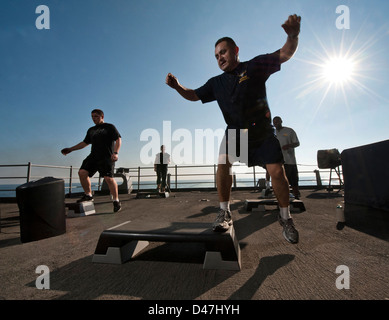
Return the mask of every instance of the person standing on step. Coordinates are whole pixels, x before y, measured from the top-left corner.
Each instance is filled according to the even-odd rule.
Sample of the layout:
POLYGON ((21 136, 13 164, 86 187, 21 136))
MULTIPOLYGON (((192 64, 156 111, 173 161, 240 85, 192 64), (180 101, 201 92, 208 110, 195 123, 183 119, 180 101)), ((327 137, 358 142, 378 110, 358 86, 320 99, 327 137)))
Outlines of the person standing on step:
POLYGON ((61 152, 65 156, 73 151, 79 150, 91 145, 91 152, 83 161, 78 173, 85 195, 76 202, 93 201, 90 178, 97 172, 103 177, 108 186, 113 199, 113 211, 117 212, 121 210, 121 205, 118 194, 118 187, 115 179, 114 178, 114 169, 115 163, 118 159, 118 155, 121 145, 121 136, 116 128, 113 124, 105 123, 104 118, 104 112, 98 108, 91 111, 92 121, 96 125, 88 129, 87 133, 83 141, 72 147, 62 149, 61 152))
POLYGON ((156 155, 154 163, 154 170, 157 174, 157 187, 159 192, 165 192, 166 184, 167 186, 166 180, 168 168, 168 163, 169 165, 171 161, 170 157, 170 154, 166 153, 165 145, 161 145, 161 152, 157 154, 156 155))

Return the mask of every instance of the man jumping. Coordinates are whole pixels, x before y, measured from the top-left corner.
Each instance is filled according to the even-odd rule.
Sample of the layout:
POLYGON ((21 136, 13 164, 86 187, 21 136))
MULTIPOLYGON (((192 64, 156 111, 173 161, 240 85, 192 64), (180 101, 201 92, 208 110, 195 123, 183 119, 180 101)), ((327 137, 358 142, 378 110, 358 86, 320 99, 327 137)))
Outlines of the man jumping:
POLYGON ((208 80, 204 85, 197 89, 189 89, 180 84, 177 78, 169 72, 166 78, 166 84, 177 91, 184 98, 190 101, 196 101, 200 100, 204 103, 217 101, 227 124, 226 133, 219 152, 217 176, 217 186, 220 205, 220 211, 213 225, 213 231, 224 232, 232 225, 232 217, 229 205, 232 183, 231 166, 235 159, 227 149, 233 145, 239 151, 239 139, 229 137, 229 132, 233 129, 237 131, 237 137, 242 129, 246 129, 248 142, 247 161, 248 166, 261 166, 266 168, 271 177, 274 191, 280 208, 279 221, 283 228, 283 234, 286 240, 292 243, 298 243, 298 234, 290 214, 289 201, 289 186, 283 166, 283 155, 272 124, 270 111, 267 101, 265 83, 270 75, 280 70, 281 64, 289 60, 297 50, 301 17, 291 14, 282 26, 288 36, 284 46, 274 53, 258 56, 249 61, 239 62, 239 48, 231 38, 225 37, 218 40, 215 45, 215 56, 219 67, 224 73, 208 80))

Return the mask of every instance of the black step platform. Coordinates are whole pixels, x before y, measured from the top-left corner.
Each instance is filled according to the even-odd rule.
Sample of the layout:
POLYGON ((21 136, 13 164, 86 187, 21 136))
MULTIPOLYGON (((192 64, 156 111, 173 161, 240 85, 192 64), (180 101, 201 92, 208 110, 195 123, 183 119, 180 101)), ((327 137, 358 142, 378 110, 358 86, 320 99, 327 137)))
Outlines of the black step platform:
POLYGON ((92 261, 99 263, 104 263, 121 264, 131 259, 141 251, 148 246, 149 242, 177 242, 185 244, 189 242, 194 243, 204 243, 206 249, 203 267, 205 269, 215 269, 240 270, 241 266, 240 253, 240 247, 232 225, 226 233, 219 233, 212 231, 210 223, 195 223, 175 222, 171 223, 157 222, 150 223, 130 222, 130 221, 104 231, 100 235, 92 261))
MULTIPOLYGON (((275 199, 255 199, 251 200, 246 200, 245 203, 245 207, 246 211, 252 211, 253 208, 257 208, 263 211, 264 211, 264 206, 267 205, 274 205, 278 206, 278 201, 275 199)), ((290 208, 291 212, 301 212, 306 211, 304 204, 301 200, 291 199, 290 202, 290 208)))
POLYGON ((137 192, 136 199, 154 198, 168 198, 169 196, 169 192, 137 192))
POLYGON ((83 201, 85 202, 76 203, 69 203, 65 204, 65 207, 68 208, 67 217, 71 218, 72 217, 81 217, 89 215, 96 213, 95 210, 94 202, 92 201, 83 201))

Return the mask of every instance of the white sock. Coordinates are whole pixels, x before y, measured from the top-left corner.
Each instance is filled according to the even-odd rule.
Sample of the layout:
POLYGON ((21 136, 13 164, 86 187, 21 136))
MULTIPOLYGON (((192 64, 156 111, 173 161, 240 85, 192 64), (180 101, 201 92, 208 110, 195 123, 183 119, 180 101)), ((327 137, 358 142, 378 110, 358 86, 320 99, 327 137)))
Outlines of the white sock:
POLYGON ((290 218, 291 218, 290 211, 290 206, 282 208, 280 206, 280 214, 282 219, 286 220, 290 218))
POLYGON ((225 201, 227 202, 220 202, 220 208, 223 210, 230 210, 230 205, 229 201, 225 201))

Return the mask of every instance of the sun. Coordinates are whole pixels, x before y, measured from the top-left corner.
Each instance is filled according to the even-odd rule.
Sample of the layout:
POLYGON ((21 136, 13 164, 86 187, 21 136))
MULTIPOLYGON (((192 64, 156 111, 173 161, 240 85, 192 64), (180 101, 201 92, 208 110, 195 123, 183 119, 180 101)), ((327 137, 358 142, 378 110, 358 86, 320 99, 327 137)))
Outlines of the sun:
POLYGON ((379 80, 373 72, 382 70, 382 65, 373 58, 378 50, 375 46, 388 38, 387 25, 377 29, 375 33, 365 34, 361 24, 361 30, 351 34, 347 29, 340 33, 330 33, 328 37, 319 36, 312 28, 313 39, 311 45, 305 47, 301 58, 295 57, 293 58, 301 63, 301 71, 304 75, 302 83, 290 90, 296 93, 296 98, 306 105, 313 106, 312 116, 306 127, 312 126, 322 108, 327 108, 326 112, 340 108, 347 110, 350 120, 353 115, 353 107, 358 97, 365 96, 379 103, 388 103, 388 100, 367 85, 379 80))
POLYGON ((322 66, 322 77, 331 84, 335 84, 342 85, 347 82, 352 81, 355 67, 355 64, 351 58, 343 57, 335 57, 333 58, 329 58, 322 66))

